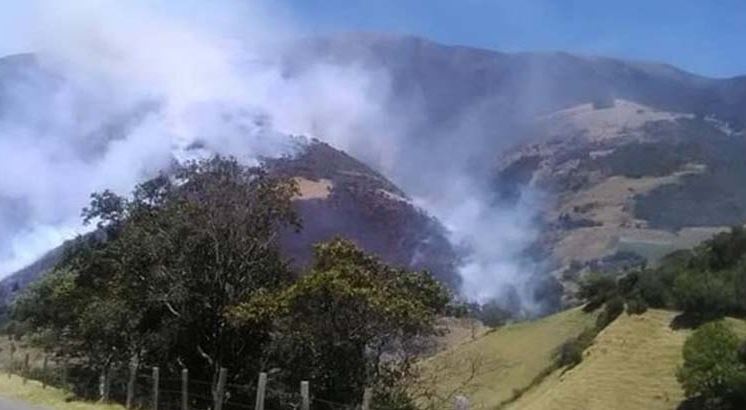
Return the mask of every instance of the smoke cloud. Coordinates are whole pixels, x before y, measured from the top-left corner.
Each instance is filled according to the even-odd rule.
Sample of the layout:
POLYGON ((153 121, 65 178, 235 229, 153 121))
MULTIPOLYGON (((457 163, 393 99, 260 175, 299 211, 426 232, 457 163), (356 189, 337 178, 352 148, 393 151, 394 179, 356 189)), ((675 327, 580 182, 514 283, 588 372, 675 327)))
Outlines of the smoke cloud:
MULTIPOLYGON (((446 224, 453 242, 467 251, 461 271, 465 297, 482 301, 500 294, 509 285, 523 293, 529 280, 517 255, 535 238, 530 194, 517 207, 498 207, 480 175, 499 152, 485 152, 482 142, 490 135, 470 114, 440 130, 439 143, 428 143, 419 136, 426 114, 416 93, 392 106, 394 88, 389 73, 381 67, 316 61, 298 70, 289 70, 285 60, 305 33, 290 15, 266 2, 140 1, 86 0, 65 2, 37 0, 20 7, 31 37, 18 38, 36 57, 15 57, 11 64, 21 73, 0 73, 0 278, 22 267, 81 230, 79 214, 91 192, 107 188, 126 195, 136 183, 177 161, 217 153, 234 156, 247 163, 255 163, 259 158, 293 154, 298 148, 298 136, 319 138, 369 163, 404 188, 420 206, 446 224)), ((1 33, 6 38, 19 33, 1 33)))

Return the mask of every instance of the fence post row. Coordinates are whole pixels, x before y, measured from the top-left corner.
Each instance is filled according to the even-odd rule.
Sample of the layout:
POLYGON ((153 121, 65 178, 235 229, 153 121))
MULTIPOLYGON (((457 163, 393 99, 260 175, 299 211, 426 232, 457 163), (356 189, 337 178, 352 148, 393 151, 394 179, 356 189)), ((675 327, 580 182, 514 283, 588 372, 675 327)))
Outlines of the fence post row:
POLYGON ((154 366, 152 370, 153 386, 153 397, 152 410, 158 410, 159 392, 159 368, 154 366))
MULTIPOLYGON (((126 392, 126 409, 132 410, 135 406, 138 364, 134 362, 130 364, 126 392)), ((213 396, 214 402, 214 410, 223 410, 224 405, 227 379, 227 368, 220 368, 216 388, 213 396)), ((100 400, 105 403, 109 403, 113 373, 112 368, 105 368, 100 375, 99 384, 100 400)), ((256 395, 255 410, 265 410, 265 405, 268 376, 266 372, 259 373, 256 395)), ((180 406, 181 410, 189 410, 189 369, 183 368, 181 374, 181 401, 180 406)), ((158 410, 160 398, 160 370, 157 366, 152 368, 152 410, 158 410)), ((310 410, 311 406, 310 389, 310 381, 300 381, 300 388, 301 401, 299 410, 310 410)), ((371 388, 365 388, 361 406, 361 410, 370 410, 372 401, 373 392, 371 388)), ((463 396, 455 396, 454 410, 469 410, 469 400, 463 396)), ((30 355, 26 352, 24 360, 22 375, 24 385, 30 375, 30 355)), ((68 376, 68 361, 65 357, 62 367, 62 387, 66 388, 68 376)), ((43 361, 42 387, 46 388, 47 382, 45 378, 49 369, 48 364, 49 357, 45 355, 43 361)))
POLYGON ((263 372, 259 374, 259 378, 258 382, 257 391, 256 403, 255 410, 264 410, 265 393, 266 389, 267 381, 267 373, 263 372))

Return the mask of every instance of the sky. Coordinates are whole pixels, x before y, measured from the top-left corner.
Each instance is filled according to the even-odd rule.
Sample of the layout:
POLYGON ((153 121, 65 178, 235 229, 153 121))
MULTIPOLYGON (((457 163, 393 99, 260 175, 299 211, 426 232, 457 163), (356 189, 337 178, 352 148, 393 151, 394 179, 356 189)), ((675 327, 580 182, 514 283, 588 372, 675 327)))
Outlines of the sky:
POLYGON ((746 0, 719 0, 713 1, 691 0, 281 0, 311 30, 326 32, 356 30, 384 31, 419 35, 450 44, 468 45, 506 51, 564 51, 667 62, 699 74, 719 77, 746 74, 746 0))
MULTIPOLYGON (((746 0, 703 1, 699 0, 376 0, 273 0, 273 7, 292 17, 305 30, 312 33, 355 31, 379 31, 422 36, 444 43, 466 45, 505 51, 563 51, 665 62, 702 75, 724 77, 746 74, 746 53, 743 48, 746 37, 746 0)), ((29 12, 23 0, 2 0, 3 11, 0 15, 0 27, 16 26, 17 38, 0 38, 0 55, 26 51, 27 43, 21 38, 30 36, 32 28, 22 26, 23 14, 29 12)), ((194 3, 198 2, 170 0, 152 0, 157 2, 194 3)))

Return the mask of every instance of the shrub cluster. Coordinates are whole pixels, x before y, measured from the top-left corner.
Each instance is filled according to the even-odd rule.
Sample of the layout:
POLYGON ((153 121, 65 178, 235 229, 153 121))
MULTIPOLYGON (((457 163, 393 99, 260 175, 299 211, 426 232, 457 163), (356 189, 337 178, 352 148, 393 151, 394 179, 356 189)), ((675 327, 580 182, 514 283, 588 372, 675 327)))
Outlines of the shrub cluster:
POLYGON ((746 359, 743 354, 744 345, 739 343, 738 337, 724 321, 714 321, 701 326, 687 339, 683 348, 683 354, 684 362, 677 372, 677 377, 691 403, 699 408, 712 409, 741 409, 746 407, 746 359))
POLYGON ((579 295, 586 303, 586 310, 593 311, 617 296, 626 304, 627 312, 631 314, 643 313, 648 307, 659 308, 667 308, 680 310, 690 317, 705 321, 727 316, 743 317, 746 313, 746 231, 741 227, 733 227, 730 232, 718 234, 714 238, 691 250, 677 251, 665 257, 658 267, 632 272, 618 278, 607 275, 591 274, 582 282, 579 295))

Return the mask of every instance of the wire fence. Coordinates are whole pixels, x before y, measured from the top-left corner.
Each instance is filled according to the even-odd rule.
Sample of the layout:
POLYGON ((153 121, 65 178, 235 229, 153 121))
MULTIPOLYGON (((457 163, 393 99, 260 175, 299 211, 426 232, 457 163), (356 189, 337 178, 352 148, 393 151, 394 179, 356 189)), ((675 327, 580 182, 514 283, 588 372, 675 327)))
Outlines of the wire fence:
POLYGON ((93 400, 103 402, 121 403, 129 409, 154 410, 273 410, 277 409, 300 410, 320 409, 329 410, 369 410, 371 405, 371 390, 367 388, 359 403, 340 403, 312 396, 312 386, 307 382, 302 382, 296 391, 288 391, 279 386, 274 386, 266 373, 260 373, 255 380, 248 380, 244 383, 228 383, 227 369, 221 369, 215 381, 209 381, 189 378, 189 370, 185 369, 178 373, 164 372, 159 367, 147 368, 112 368, 97 372, 81 364, 62 359, 55 359, 40 353, 33 355, 27 353, 20 357, 11 357, 6 367, 7 377, 22 377, 24 384, 28 380, 37 380, 43 387, 51 386, 69 391, 82 400, 93 400))

